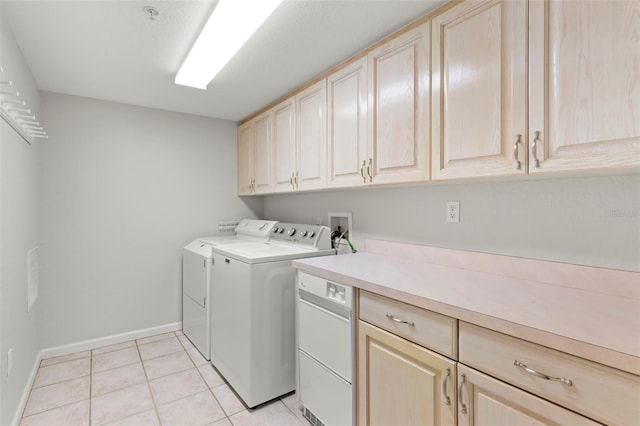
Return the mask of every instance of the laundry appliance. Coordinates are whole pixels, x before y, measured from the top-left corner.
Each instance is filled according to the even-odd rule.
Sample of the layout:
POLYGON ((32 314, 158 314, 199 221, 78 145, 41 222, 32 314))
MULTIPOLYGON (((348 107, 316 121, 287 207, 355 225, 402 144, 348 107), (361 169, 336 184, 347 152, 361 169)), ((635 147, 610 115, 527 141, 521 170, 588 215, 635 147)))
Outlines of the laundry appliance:
POLYGON ((277 223, 272 230, 268 241, 213 247, 212 310, 212 342, 211 361, 247 406, 253 407, 294 390, 296 357, 295 334, 295 271, 291 264, 293 259, 336 254, 331 247, 329 229, 323 226, 286 223, 277 223))
POLYGON ((182 259, 183 311, 183 331, 185 335, 195 346, 206 359, 210 360, 211 288, 211 270, 212 248, 252 242, 267 241, 272 229, 277 222, 271 221, 248 219, 244 219, 236 226, 234 235, 206 237, 196 239, 184 247, 182 259))

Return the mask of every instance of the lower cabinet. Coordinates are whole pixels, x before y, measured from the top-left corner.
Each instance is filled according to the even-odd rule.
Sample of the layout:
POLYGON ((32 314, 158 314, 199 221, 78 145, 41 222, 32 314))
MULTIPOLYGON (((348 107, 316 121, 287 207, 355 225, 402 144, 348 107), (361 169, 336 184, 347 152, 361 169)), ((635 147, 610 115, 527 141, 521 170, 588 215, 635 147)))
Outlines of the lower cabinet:
POLYGON ((447 426, 456 424, 456 362, 363 321, 359 321, 358 350, 358 424, 363 425, 404 425, 440 425, 447 426))
POLYGON ((463 426, 532 425, 570 425, 575 426, 600 424, 587 418, 516 388, 477 371, 462 364, 458 364, 458 425, 463 426))

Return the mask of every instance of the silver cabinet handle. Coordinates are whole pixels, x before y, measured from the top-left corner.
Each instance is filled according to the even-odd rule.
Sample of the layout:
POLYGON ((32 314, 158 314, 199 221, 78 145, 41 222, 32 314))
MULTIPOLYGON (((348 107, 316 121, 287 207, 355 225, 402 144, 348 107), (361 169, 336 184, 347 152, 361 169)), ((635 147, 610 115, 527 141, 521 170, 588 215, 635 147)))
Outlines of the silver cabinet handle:
POLYGON ((442 391, 443 395, 445 398, 445 404, 449 406, 451 405, 451 399, 448 395, 448 391, 447 386, 448 380, 451 374, 451 370, 448 366, 446 369, 446 373, 443 378, 442 387, 442 391))
POLYGON ((298 185, 298 171, 296 171, 295 174, 294 183, 295 181, 295 186, 296 188, 300 187, 298 185))
POLYGON ((524 370, 528 373, 545 380, 556 381, 560 382, 568 386, 572 386, 573 382, 569 379, 549 376, 543 373, 537 371, 531 368, 527 367, 527 365, 517 360, 514 360, 514 364, 515 366, 524 370))
POLYGON ((411 326, 415 326, 415 323, 411 321, 408 321, 397 318, 393 315, 389 313, 387 313, 386 316, 388 318, 395 322, 403 324, 406 324, 411 326))
POLYGON ((367 181, 367 180, 364 174, 364 169, 366 165, 366 160, 363 160, 362 163, 360 170, 360 173, 363 179, 363 183, 366 183, 367 181))
POLYGON ((540 131, 535 131, 534 134, 534 138, 531 149, 534 162, 534 166, 535 168, 539 168, 540 167, 540 163, 537 157, 537 145, 540 141, 540 131))
POLYGON ((292 189, 295 189, 294 180, 294 173, 292 172, 290 180, 290 183, 292 187, 292 189))
POLYGON ((519 170, 521 169, 521 162, 519 159, 519 147, 522 142, 522 135, 518 133, 516 142, 514 144, 513 148, 513 152, 514 158, 516 162, 516 169, 519 170))
POLYGON ((462 396, 463 396, 462 393, 463 387, 466 381, 466 374, 462 373, 460 377, 461 377, 461 379, 458 390, 458 402, 460 406, 462 414, 467 414, 467 408, 466 404, 464 404, 462 396))
POLYGON ((369 182, 372 182, 372 158, 369 158, 367 168, 367 173, 369 178, 369 182))

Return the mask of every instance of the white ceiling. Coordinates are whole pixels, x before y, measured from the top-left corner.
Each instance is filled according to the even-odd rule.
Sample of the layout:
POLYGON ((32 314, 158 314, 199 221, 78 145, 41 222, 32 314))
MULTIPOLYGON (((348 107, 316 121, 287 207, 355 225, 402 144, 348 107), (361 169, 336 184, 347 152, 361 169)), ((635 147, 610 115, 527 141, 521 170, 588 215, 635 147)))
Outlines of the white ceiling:
POLYGON ((64 1, 0 0, 0 6, 5 22, 9 24, 40 89, 50 91, 181 112, 234 120, 240 120, 407 23, 442 4, 445 0, 286 0, 209 85, 206 91, 174 85, 174 75, 218 0, 104 0, 64 1), (151 21, 142 10, 148 4, 161 12, 157 20, 151 21))

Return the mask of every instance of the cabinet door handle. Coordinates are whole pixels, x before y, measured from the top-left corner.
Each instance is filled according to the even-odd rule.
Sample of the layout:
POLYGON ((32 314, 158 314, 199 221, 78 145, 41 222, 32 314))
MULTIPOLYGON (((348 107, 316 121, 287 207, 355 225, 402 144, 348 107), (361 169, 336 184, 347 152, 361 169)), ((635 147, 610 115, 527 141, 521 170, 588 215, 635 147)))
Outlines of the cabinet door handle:
POLYGON ((467 414, 467 408, 466 404, 464 404, 462 396, 463 387, 466 381, 466 374, 462 373, 460 377, 461 377, 460 383, 458 389, 458 402, 460 406, 462 414, 467 414))
POLYGON ((519 170, 521 169, 521 162, 519 159, 519 147, 522 142, 522 135, 518 133, 516 142, 514 144, 513 148, 513 152, 514 158, 516 162, 516 169, 519 170))
POLYGON ((393 315, 389 313, 386 313, 386 317, 397 323, 406 324, 410 326, 415 326, 415 323, 411 321, 404 320, 399 318, 397 318, 393 315))
POLYGON ((298 171, 296 171, 295 174, 294 183, 295 181, 295 187, 298 188, 299 188, 298 181, 298 171))
POLYGON ((573 382, 569 379, 557 377, 553 377, 540 372, 528 367, 527 365, 517 360, 514 360, 514 364, 515 366, 524 370, 528 373, 545 380, 556 381, 560 382, 568 386, 572 386, 573 382))
POLYGON ((290 180, 290 183, 292 187, 292 189, 295 189, 294 180, 294 173, 292 172, 290 180))
POLYGON ((451 405, 451 399, 448 395, 448 387, 447 389, 448 380, 451 374, 451 369, 447 366, 446 371, 446 372, 443 378, 442 387, 442 391, 443 395, 445 398, 445 404, 449 406, 451 405))
POLYGON ((366 166, 366 160, 363 160, 362 163, 360 170, 360 173, 363 179, 363 183, 366 183, 367 181, 367 180, 364 174, 364 169, 366 166))
POLYGON ((538 144, 540 141, 540 131, 535 131, 534 134, 534 138, 531 149, 532 153, 532 157, 534 161, 534 165, 535 169, 540 167, 540 163, 537 157, 537 148, 538 144))
POLYGON ((369 158, 367 168, 367 173, 369 178, 369 182, 372 182, 372 158, 369 158))

